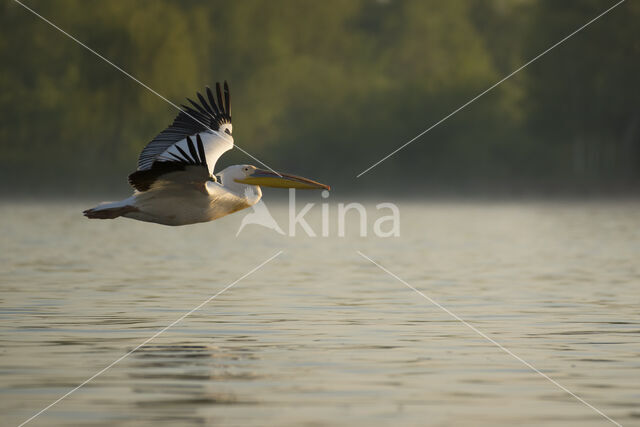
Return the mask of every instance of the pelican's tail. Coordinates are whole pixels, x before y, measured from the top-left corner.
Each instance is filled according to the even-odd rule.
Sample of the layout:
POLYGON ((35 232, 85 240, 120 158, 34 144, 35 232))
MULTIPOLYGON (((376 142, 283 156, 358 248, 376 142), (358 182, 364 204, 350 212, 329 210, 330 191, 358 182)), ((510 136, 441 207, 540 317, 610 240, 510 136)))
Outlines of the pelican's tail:
POLYGON ((137 212, 138 208, 129 204, 130 200, 127 199, 119 202, 106 202, 102 203, 96 207, 83 211, 83 213, 87 218, 94 219, 113 219, 128 214, 126 213, 137 212))

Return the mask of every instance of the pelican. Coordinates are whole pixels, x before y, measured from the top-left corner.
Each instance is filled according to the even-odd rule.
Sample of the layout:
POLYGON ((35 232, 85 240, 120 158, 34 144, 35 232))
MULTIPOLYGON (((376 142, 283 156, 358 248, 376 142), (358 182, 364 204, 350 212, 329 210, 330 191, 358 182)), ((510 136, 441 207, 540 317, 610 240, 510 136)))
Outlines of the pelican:
POLYGON ((260 186, 303 189, 331 189, 328 186, 303 177, 261 169, 251 165, 232 165, 215 174, 214 167, 221 155, 233 147, 229 85, 224 81, 224 98, 220 83, 216 83, 216 99, 208 86, 206 90, 207 98, 197 92, 199 103, 187 98, 192 107, 184 106, 172 124, 155 137, 142 151, 139 157, 137 170, 127 177, 134 190, 133 196, 117 202, 105 202, 83 212, 87 218, 110 219, 121 217, 172 226, 184 225, 211 221, 254 205, 260 201, 262 194, 260 186))

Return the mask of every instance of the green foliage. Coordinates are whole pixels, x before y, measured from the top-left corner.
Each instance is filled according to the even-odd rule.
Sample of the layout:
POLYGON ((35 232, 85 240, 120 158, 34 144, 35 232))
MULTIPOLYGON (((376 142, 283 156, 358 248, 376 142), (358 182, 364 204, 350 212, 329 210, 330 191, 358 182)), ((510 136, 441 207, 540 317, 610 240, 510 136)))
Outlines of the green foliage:
MULTIPOLYGON (((306 1, 130 1, 64 0, 28 2, 29 6, 178 105, 204 87, 226 79, 232 84, 235 143, 275 168, 307 175, 341 188, 359 189, 401 186, 407 191, 456 190, 481 187, 506 189, 634 184, 640 177, 640 135, 638 2, 627 2, 358 180, 354 176, 613 4, 603 0, 558 1, 508 0, 402 1, 396 0, 306 1)), ((126 175, 134 169, 140 149, 174 118, 175 109, 15 3, 7 1, 0 6, 3 36, 0 40, 0 109, 1 178, 5 186, 34 191, 56 188, 66 193, 102 189, 126 189, 126 175)), ((256 162, 236 150, 222 159, 221 165, 256 162)))

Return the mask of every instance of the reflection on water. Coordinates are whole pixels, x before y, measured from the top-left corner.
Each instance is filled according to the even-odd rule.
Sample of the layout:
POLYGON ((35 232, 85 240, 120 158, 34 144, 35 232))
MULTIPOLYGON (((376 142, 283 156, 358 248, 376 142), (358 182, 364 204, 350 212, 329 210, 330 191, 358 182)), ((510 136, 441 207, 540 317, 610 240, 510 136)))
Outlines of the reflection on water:
MULTIPOLYGON (((208 224, 171 228, 128 221, 87 221, 79 215, 84 205, 63 203, 1 205, 0 275, 1 297, 0 407, 3 425, 17 425, 280 250, 284 253, 34 420, 31 425, 341 425, 606 425, 606 420, 531 371, 357 255, 360 250, 488 334, 624 425, 640 424, 640 262, 640 204, 636 203, 401 203, 401 238, 394 239, 359 238, 357 224, 348 225, 346 238, 289 238, 252 225, 235 237, 242 213, 208 224)), ((286 206, 269 205, 278 223, 287 224, 286 206)), ((319 212, 311 212, 310 225, 319 230, 319 212)))
POLYGON ((174 345, 149 345, 132 354, 132 359, 129 363, 128 377, 132 392, 136 394, 132 401, 140 412, 148 412, 147 421, 157 423, 169 420, 185 422, 206 421, 206 417, 199 417, 195 415, 199 407, 217 405, 252 404, 256 402, 241 401, 231 391, 218 390, 214 384, 230 381, 247 381, 256 380, 260 377, 242 369, 239 360, 253 358, 249 352, 228 352, 212 346, 188 344, 176 344, 174 345))

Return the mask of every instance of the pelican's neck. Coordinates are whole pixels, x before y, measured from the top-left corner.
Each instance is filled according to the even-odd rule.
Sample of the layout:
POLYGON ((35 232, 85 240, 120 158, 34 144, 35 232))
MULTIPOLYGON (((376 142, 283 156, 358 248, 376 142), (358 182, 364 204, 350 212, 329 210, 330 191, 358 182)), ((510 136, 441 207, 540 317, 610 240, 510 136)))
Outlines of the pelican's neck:
POLYGON ((260 200, 262 196, 261 188, 259 186, 243 184, 239 184, 244 187, 241 196, 245 198, 250 206, 252 206, 260 200))
POLYGON ((235 180, 236 176, 238 176, 239 170, 242 166, 232 166, 220 171, 217 175, 217 182, 226 190, 239 198, 244 199, 249 206, 256 204, 260 199, 262 195, 261 188, 256 185, 251 185, 240 183, 235 180))
POLYGON ((262 195, 261 188, 255 185, 250 185, 236 182, 231 179, 224 180, 224 177, 221 184, 223 188, 237 197, 241 199, 245 199, 247 204, 251 206, 257 203, 261 199, 262 195))

